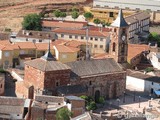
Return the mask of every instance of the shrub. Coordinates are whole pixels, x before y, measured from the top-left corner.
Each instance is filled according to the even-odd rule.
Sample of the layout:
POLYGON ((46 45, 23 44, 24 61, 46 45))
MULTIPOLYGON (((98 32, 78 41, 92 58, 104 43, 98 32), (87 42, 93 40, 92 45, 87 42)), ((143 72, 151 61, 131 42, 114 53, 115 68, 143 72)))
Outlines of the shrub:
POLYGON ((155 70, 154 69, 150 67, 149 67, 145 69, 146 72, 150 72, 155 70))
POLYGON ((93 110, 97 109, 96 103, 93 101, 89 103, 86 107, 87 110, 93 110))
POLYGON ((66 108, 61 108, 57 111, 56 116, 56 120, 70 120, 71 115, 72 117, 72 112, 71 112, 66 108))
POLYGON ((105 101, 104 97, 100 97, 98 103, 103 104, 105 103, 105 101))

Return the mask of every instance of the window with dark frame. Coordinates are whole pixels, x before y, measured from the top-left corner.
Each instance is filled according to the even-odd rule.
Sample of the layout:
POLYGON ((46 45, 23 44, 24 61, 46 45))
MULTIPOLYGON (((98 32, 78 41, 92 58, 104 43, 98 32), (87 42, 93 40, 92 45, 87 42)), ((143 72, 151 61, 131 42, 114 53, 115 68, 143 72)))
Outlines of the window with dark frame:
POLYGON ((81 39, 84 39, 84 36, 81 36, 81 39))
POLYGON ((69 38, 72 38, 72 35, 69 35, 69 38))
POLYGON ((113 43, 113 47, 112 51, 115 52, 116 43, 115 42, 113 43))
POLYGON ((109 17, 114 17, 113 14, 113 12, 109 12, 109 17))

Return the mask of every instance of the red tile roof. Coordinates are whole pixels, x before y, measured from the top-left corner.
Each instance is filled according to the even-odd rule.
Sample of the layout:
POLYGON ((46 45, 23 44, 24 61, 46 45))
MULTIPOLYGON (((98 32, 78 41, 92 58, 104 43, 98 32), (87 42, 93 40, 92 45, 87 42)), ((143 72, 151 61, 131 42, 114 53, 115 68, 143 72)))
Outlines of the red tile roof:
MULTIPOLYGON (((35 45, 38 51, 39 50, 47 50, 48 48, 48 43, 36 43, 35 45)), ((52 50, 52 47, 51 48, 52 50)))
POLYGON ((81 28, 87 25, 85 24, 87 23, 77 22, 69 22, 65 21, 67 22, 61 21, 42 21, 42 26, 47 27, 61 28, 81 28))
POLYGON ((18 43, 14 43, 17 44, 20 48, 21 49, 36 49, 36 47, 34 43, 32 42, 16 42, 18 43))
MULTIPOLYGON (((75 47, 77 48, 78 47, 81 45, 86 45, 86 42, 79 41, 75 40, 72 40, 65 43, 66 46, 75 47)), ((90 43, 89 42, 89 44, 90 44, 90 43)))
POLYGON ((59 52, 64 53, 68 53, 77 52, 81 49, 77 48, 71 47, 63 45, 55 45, 56 48, 59 52))
MULTIPOLYGON (((54 30, 53 31, 53 32, 58 33, 62 33, 71 34, 82 35, 86 35, 86 31, 84 30, 74 30, 64 29, 58 28, 54 30)), ((89 34, 88 32, 89 36, 94 36, 103 37, 107 37, 111 34, 108 32, 103 32, 91 30, 89 30, 89 34)))
POLYGON ((140 54, 144 51, 145 51, 149 50, 149 46, 147 45, 133 44, 128 44, 128 60, 130 60, 139 54, 140 54))

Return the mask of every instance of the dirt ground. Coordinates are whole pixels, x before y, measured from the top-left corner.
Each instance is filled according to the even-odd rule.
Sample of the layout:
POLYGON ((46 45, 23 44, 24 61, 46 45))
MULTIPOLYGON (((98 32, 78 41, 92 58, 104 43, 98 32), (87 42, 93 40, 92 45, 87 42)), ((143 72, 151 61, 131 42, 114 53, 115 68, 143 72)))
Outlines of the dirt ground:
POLYGON ((17 31, 21 29, 21 25, 23 18, 26 14, 33 13, 39 13, 45 8, 47 8, 47 6, 51 7, 51 9, 55 7, 53 6, 57 7, 57 5, 63 4, 64 6, 67 5, 71 4, 82 3, 82 4, 87 1, 85 0, 0 0, 0 31, 5 31, 5 29, 11 29, 13 31, 17 31))

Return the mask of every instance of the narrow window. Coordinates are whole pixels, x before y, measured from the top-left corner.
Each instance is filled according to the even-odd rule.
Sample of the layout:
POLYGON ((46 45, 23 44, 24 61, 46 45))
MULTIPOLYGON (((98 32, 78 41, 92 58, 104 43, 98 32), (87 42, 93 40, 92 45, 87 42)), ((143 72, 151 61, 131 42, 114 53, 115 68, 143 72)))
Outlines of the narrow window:
POLYGON ((113 46, 113 52, 115 52, 115 49, 116 45, 114 41, 113 46))

